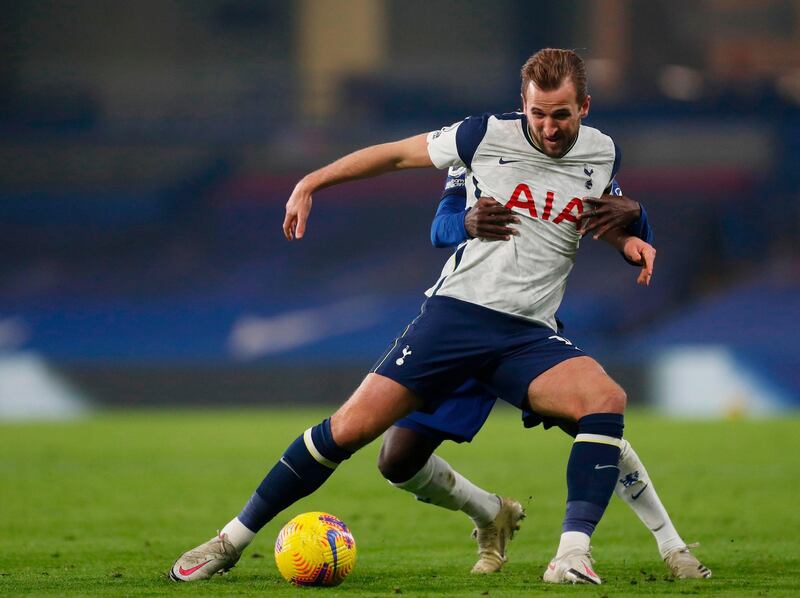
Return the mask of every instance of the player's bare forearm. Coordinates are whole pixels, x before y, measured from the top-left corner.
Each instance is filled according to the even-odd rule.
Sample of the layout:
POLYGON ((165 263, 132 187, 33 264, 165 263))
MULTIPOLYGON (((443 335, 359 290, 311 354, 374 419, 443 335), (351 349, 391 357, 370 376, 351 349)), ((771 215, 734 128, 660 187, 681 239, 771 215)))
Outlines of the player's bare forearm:
POLYGON ((403 140, 370 146, 356 151, 341 158, 330 164, 307 175, 300 182, 310 193, 315 191, 348 181, 373 177, 398 170, 433 166, 427 151, 426 134, 421 134, 403 140))
POLYGON ((629 235, 622 227, 616 227, 605 232, 600 238, 622 253, 626 241, 633 236, 629 235))
POLYGON ((315 191, 351 180, 368 178, 389 172, 410 168, 417 168, 433 166, 427 150, 426 134, 422 134, 399 141, 372 146, 354 152, 306 176, 297 183, 286 205, 286 213, 282 229, 287 240, 303 238, 307 221, 313 202, 312 195, 315 191))
POLYGON ((623 254, 626 259, 632 263, 642 267, 637 280, 637 284, 644 285, 649 285, 653 272, 654 262, 656 254, 655 248, 638 237, 628 234, 621 229, 616 228, 609 231, 601 238, 610 244, 623 254))

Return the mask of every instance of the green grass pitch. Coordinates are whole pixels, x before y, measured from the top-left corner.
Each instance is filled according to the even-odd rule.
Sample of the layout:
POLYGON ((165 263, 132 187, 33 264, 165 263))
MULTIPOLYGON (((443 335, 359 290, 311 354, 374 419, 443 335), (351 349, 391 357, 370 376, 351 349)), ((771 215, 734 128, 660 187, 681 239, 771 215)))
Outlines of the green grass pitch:
POLYGON ((669 581, 651 536, 629 509, 615 497, 593 539, 597 570, 606 583, 598 587, 545 586, 539 579, 557 544, 565 496, 564 469, 570 442, 560 431, 523 430, 514 410, 498 409, 472 445, 445 444, 440 453, 460 471, 488 489, 522 499, 529 515, 510 548, 509 561, 502 574, 475 577, 468 572, 476 557, 467 517, 416 502, 409 494, 390 488, 375 469, 377 442, 343 465, 323 489, 296 505, 268 524, 231 574, 200 584, 174 584, 164 574, 178 554, 206 539, 237 512, 266 471, 295 436, 327 414, 323 409, 246 411, 109 413, 74 423, 0 424, 0 596, 32 595, 193 596, 503 596, 555 595, 610 596, 677 594, 800 596, 800 418, 756 421, 682 422, 634 412, 627 418, 626 435, 642 457, 684 540, 703 542, 696 552, 715 574, 710 581, 669 581), (272 544, 280 526, 294 514, 320 509, 339 515, 351 526, 358 545, 358 562, 352 575, 337 589, 296 589, 281 580, 273 561, 272 544))

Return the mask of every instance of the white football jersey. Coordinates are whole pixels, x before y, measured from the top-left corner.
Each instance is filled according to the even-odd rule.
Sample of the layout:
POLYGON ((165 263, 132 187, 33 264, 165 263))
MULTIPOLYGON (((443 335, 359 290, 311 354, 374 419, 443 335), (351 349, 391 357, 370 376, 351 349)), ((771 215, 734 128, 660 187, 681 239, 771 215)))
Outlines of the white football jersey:
POLYGON ((577 216, 583 211, 582 197, 599 197, 610 184, 619 166, 619 153, 612 139, 594 128, 582 126, 572 147, 560 158, 549 157, 533 145, 523 112, 472 117, 427 135, 428 152, 436 168, 466 168, 467 207, 474 205, 479 197, 491 197, 511 208, 520 216, 521 224, 514 226, 521 233, 507 241, 468 240, 460 246, 447 262, 438 281, 425 294, 448 296, 536 322, 556 330, 555 314, 560 304, 580 241, 577 216))

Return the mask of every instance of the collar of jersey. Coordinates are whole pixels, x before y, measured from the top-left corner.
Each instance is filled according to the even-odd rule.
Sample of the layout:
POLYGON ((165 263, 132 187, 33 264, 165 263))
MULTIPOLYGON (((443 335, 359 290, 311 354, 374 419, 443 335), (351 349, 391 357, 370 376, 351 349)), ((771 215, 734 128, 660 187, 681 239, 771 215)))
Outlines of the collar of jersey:
MULTIPOLYGON (((538 152, 546 156, 546 155, 541 148, 537 146, 530 134, 527 117, 524 113, 522 116, 521 122, 523 134, 528 143, 538 152)), ((580 126, 578 133, 572 143, 561 157, 556 159, 564 158, 572 149, 576 144, 580 131, 580 126)))

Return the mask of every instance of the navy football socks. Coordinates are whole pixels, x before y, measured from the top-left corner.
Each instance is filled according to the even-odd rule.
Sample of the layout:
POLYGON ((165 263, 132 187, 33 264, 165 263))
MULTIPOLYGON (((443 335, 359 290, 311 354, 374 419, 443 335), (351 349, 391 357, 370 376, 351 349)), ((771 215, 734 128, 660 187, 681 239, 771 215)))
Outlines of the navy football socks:
POLYGON ((587 415, 578 421, 578 433, 573 444, 567 468, 567 481, 568 491, 566 513, 562 528, 564 532, 576 531, 591 535, 602 516, 613 493, 617 478, 622 434, 624 425, 623 414, 605 413, 587 415))
POLYGON ((268 473, 237 518, 251 531, 257 532, 278 513, 300 499, 312 493, 326 481, 340 463, 350 457, 352 453, 338 446, 333 439, 330 426, 330 419, 326 419, 322 423, 307 430, 290 445, 281 458, 268 473))

